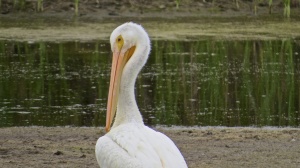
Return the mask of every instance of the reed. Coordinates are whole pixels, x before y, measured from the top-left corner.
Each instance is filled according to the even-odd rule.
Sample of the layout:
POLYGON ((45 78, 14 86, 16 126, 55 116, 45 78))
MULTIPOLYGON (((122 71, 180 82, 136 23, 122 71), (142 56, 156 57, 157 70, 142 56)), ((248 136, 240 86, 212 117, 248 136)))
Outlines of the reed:
POLYGON ((74 0, 75 2, 75 16, 78 16, 79 8, 78 10, 79 6, 79 0, 74 0))
MULTIPOLYGON (((243 114, 243 116, 253 116, 256 110, 256 106, 254 102, 253 101, 253 84, 251 79, 251 75, 249 72, 251 68, 251 63, 250 65, 251 60, 250 51, 250 42, 246 40, 244 50, 244 54, 241 70, 242 70, 241 75, 241 85, 245 87, 241 90, 241 94, 239 96, 238 101, 237 99, 240 108, 243 108, 248 109, 250 110, 242 111, 241 109, 241 114, 243 114)), ((244 124, 250 124, 251 122, 251 118, 249 117, 248 119, 247 117, 243 123, 244 124)))
MULTIPOLYGON (((40 42, 38 45, 39 57, 39 77, 40 77, 38 81, 38 87, 37 85, 36 90, 39 90, 42 95, 46 94, 45 91, 45 81, 44 79, 46 75, 47 74, 45 69, 46 65, 46 46, 44 42, 40 42)), ((48 100, 48 102, 44 102, 48 105, 50 105, 50 98, 46 100, 48 100)))
POLYGON ((180 1, 181 0, 175 0, 176 8, 177 9, 179 9, 180 1))
MULTIPOLYGON (((175 83, 173 87, 175 91, 171 96, 175 98, 176 99, 172 100, 176 102, 176 104, 181 104, 184 110, 174 106, 172 110, 177 110, 176 117, 181 120, 181 123, 183 123, 187 120, 191 121, 190 122, 190 123, 194 123, 195 119, 195 117, 191 117, 189 116, 193 116, 192 106, 188 103, 189 99, 192 99, 191 95, 193 95, 192 90, 192 81, 188 78, 188 76, 185 69, 186 60, 184 59, 188 56, 181 54, 186 52, 186 49, 189 49, 189 47, 185 48, 184 43, 180 42, 176 41, 178 42, 175 42, 174 48, 171 53, 177 53, 169 58, 173 58, 171 62, 171 63, 176 65, 177 62, 177 66, 173 66, 176 70, 176 75, 169 81, 172 81, 176 79, 181 79, 181 80, 175 83), (188 85, 187 80, 191 81, 188 85), (175 94, 176 96, 173 95, 175 94)), ((168 84, 172 86, 172 83, 168 84)))
POLYGON ((284 17, 289 18, 290 18, 290 0, 284 0, 284 17))
POLYGON ((101 59, 99 52, 100 52, 99 45, 101 45, 98 40, 97 42, 96 40, 93 53, 92 62, 92 66, 94 67, 95 66, 99 66, 99 63, 102 62, 101 59))
POLYGON ((254 9, 254 15, 257 15, 257 6, 258 0, 254 0, 253 3, 254 3, 253 7, 254 5, 253 9, 254 7, 253 11, 254 9))
POLYGON ((288 112, 287 117, 288 121, 288 125, 295 125, 295 78, 294 61, 293 50, 291 42, 291 39, 289 39, 285 42, 286 44, 285 53, 287 53, 287 63, 288 71, 287 69, 288 83, 288 89, 289 87, 288 96, 288 112))
POLYGON ((273 0, 269 0, 269 4, 268 2, 269 8, 269 14, 272 14, 273 2, 273 0))
POLYGON ((239 4, 239 0, 234 0, 235 2, 236 8, 239 9, 240 8, 239 4))
POLYGON ((162 56, 164 55, 164 50, 161 48, 166 48, 165 43, 163 42, 155 41, 153 45, 154 47, 153 46, 152 56, 149 61, 151 61, 151 58, 154 58, 153 65, 158 68, 155 68, 155 73, 157 74, 154 79, 154 84, 155 86, 153 90, 154 92, 154 103, 156 104, 157 110, 155 110, 154 115, 154 116, 156 119, 155 123, 157 123, 158 120, 160 120, 160 122, 164 122, 164 113, 166 105, 165 98, 165 94, 161 92, 163 91, 164 77, 166 80, 166 76, 164 75, 165 67, 164 69, 163 59, 166 59, 162 56))
POLYGON ((64 48, 63 43, 59 43, 58 52, 59 50, 59 63, 60 75, 65 75, 65 70, 64 55, 64 48))
POLYGON ((44 10, 43 7, 43 0, 37 0, 37 12, 42 12, 44 10))

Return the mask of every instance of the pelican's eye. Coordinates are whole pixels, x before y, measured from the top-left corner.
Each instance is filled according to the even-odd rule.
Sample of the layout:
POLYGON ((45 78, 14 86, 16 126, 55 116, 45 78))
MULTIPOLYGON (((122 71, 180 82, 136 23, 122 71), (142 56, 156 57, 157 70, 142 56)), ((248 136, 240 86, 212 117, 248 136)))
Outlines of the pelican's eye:
POLYGON ((120 34, 116 39, 116 41, 119 51, 121 50, 123 45, 124 45, 124 40, 122 36, 120 34))

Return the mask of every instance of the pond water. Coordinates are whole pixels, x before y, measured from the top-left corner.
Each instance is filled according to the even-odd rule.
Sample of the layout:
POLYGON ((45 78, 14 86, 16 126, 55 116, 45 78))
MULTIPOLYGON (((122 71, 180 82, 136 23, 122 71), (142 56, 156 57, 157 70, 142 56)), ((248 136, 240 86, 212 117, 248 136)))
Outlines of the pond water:
MULTIPOLYGON (((289 39, 275 41, 152 41, 152 49, 150 58, 138 78, 136 84, 136 96, 139 108, 147 125, 221 126, 283 126, 300 127, 300 41, 289 39)), ((0 127, 37 125, 42 126, 105 126, 106 103, 108 92, 111 58, 110 45, 105 41, 81 42, 28 42, 0 41, 0 127)))

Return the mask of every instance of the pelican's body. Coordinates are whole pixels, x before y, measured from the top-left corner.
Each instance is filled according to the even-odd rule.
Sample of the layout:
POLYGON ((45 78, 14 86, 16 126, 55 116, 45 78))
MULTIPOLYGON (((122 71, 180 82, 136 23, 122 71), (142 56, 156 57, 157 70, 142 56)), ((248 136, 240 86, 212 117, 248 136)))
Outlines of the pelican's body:
POLYGON ((98 139, 95 150, 98 163, 101 168, 183 168, 187 167, 185 160, 176 146, 168 137, 161 133, 155 131, 144 125, 141 115, 137 106, 134 94, 134 86, 137 75, 146 62, 150 51, 150 41, 148 36, 144 29, 139 25, 130 22, 117 27, 112 33, 110 38, 111 46, 113 53, 113 59, 109 93, 107 110, 106 127, 108 133, 98 139), (114 117, 116 115, 112 128, 110 128, 114 117))

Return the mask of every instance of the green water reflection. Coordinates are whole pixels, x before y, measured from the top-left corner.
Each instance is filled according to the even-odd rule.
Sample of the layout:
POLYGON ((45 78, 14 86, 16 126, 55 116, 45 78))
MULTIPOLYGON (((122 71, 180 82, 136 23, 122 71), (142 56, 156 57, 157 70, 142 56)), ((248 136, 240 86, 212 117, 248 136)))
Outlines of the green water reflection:
MULTIPOLYGON (((213 126, 289 126, 298 127, 300 123, 300 54, 300 41, 289 39, 290 40, 267 41, 152 41, 152 51, 148 63, 139 76, 136 83, 136 97, 146 125, 190 125, 213 126)), ((0 126, 28 126, 32 125, 53 126, 73 125, 78 126, 104 126, 105 122, 106 99, 108 91, 111 57, 109 44, 105 41, 89 42, 69 42, 61 43, 0 41, 0 126)))

